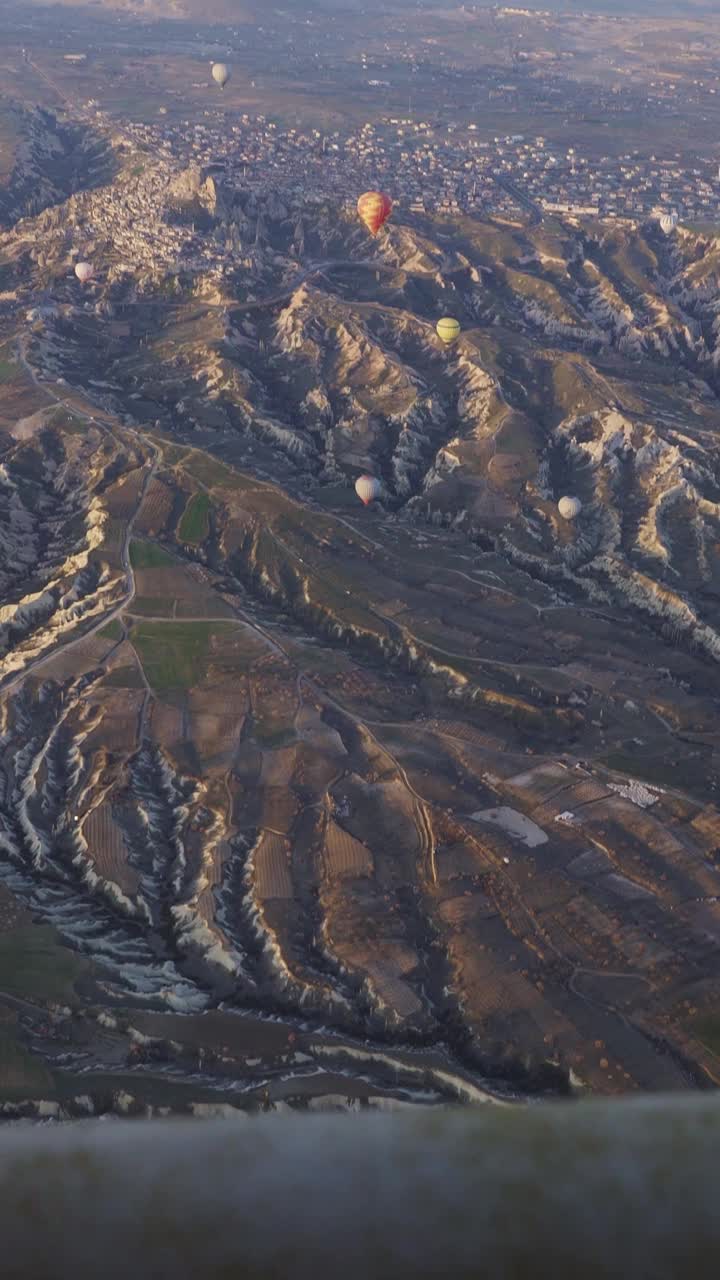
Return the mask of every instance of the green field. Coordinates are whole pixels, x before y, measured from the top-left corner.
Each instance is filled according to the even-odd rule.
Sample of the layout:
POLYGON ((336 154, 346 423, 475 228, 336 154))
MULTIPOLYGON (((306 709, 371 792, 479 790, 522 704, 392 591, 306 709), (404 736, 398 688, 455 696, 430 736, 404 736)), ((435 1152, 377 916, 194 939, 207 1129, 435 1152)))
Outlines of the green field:
POLYGON ((136 666, 127 665, 117 668, 108 674, 101 682, 102 687, 110 687, 132 689, 142 689, 144 686, 141 673, 136 666))
POLYGON ((132 568, 138 570, 172 566, 176 563, 173 557, 162 548, 153 543, 142 540, 132 540, 130 544, 130 561, 132 568))
POLYGON ((74 984, 88 969, 87 963, 73 951, 60 944, 58 935, 52 927, 44 925, 30 925, 16 928, 0 935, 0 993, 33 1000, 72 1003, 74 999, 74 984))
POLYGON ((215 487, 238 490, 242 490, 253 486, 252 479, 237 472, 206 454, 194 451, 182 464, 182 470, 200 481, 210 489, 215 487))
POLYGON ((19 370, 18 365, 13 363, 5 358, 4 356, 0 355, 0 385, 11 382, 19 377, 19 370))
POLYGON ((118 619, 113 619, 97 633, 100 637, 114 641, 121 639, 123 632, 122 626, 118 619))
POLYGON ((132 610, 133 614, 151 617, 166 617, 169 621, 173 616, 173 600, 168 597, 139 596, 133 601, 132 610))
POLYGON ((702 1044, 714 1054, 720 1057, 720 1015, 705 1014, 695 1020, 690 1026, 693 1033, 702 1044))
POLYGON ((70 435, 86 435, 90 429, 90 425, 81 418, 70 413, 65 408, 59 408, 52 416, 50 420, 53 427, 62 431, 70 435))
MULTIPOLYGON (((188 456, 188 449, 181 446, 166 443, 163 438, 160 442, 162 450, 163 461, 170 467, 174 467, 180 464, 184 458, 188 456)), ((173 346, 170 342, 167 346, 168 353, 173 350, 173 346)))
POLYGON ((132 640, 138 652, 149 683, 158 693, 178 689, 189 689, 197 685, 206 673, 210 641, 214 635, 227 630, 228 624, 197 622, 171 622, 167 623, 139 623, 133 629, 132 640))
POLYGON ((188 544, 200 544, 208 537, 209 528, 210 499, 205 493, 197 493, 189 500, 179 525, 178 533, 181 541, 188 544))

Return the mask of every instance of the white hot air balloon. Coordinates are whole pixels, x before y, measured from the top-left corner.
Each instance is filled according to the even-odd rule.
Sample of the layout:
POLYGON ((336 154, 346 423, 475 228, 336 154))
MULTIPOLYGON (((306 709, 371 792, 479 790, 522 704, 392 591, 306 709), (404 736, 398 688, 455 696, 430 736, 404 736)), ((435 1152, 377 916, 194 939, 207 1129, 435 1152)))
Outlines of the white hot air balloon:
POLYGON ((366 507, 373 501, 379 497, 381 490, 381 486, 380 482, 377 478, 367 475, 362 475, 356 482, 355 489, 358 496, 366 507))
POLYGON ((88 282, 92 277, 94 273, 92 265, 88 262, 84 261, 79 261, 75 267, 75 274, 79 281, 84 284, 88 282))
POLYGON ((582 504, 579 499, 573 496, 563 496, 558 503, 558 511, 562 518, 569 521, 575 520, 579 515, 582 510, 582 504))
POLYGON ((665 214, 660 218, 660 226, 665 235, 670 235, 675 229, 678 223, 678 216, 676 212, 665 214))
POLYGON ((212 67, 211 74, 214 81, 223 89, 228 81, 230 73, 226 64, 222 63, 214 63, 212 67))

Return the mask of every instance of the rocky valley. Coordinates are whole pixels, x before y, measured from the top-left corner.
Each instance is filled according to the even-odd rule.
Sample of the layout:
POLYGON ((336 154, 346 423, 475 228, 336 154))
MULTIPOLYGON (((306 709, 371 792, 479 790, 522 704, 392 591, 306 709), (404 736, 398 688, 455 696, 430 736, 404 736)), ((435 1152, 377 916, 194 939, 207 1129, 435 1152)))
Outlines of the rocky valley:
POLYGON ((681 226, 668 238, 653 221, 440 217, 401 208, 373 241, 347 202, 233 185, 211 168, 140 162, 126 138, 63 132, 32 120, 26 141, 47 179, 32 201, 10 171, 0 207, 0 1052, 6 1071, 4 1115, 478 1102, 517 1102, 534 1095, 705 1087, 720 1079, 720 830, 717 711, 720 694, 720 241, 681 226), (380 501, 363 509, 352 486, 364 471, 381 480, 380 501), (434 327, 447 314, 461 322, 460 339, 445 347, 434 327), (583 508, 570 522, 557 509, 563 495, 577 495, 583 508), (72 271, 80 258, 93 261, 93 280, 82 285, 72 271))

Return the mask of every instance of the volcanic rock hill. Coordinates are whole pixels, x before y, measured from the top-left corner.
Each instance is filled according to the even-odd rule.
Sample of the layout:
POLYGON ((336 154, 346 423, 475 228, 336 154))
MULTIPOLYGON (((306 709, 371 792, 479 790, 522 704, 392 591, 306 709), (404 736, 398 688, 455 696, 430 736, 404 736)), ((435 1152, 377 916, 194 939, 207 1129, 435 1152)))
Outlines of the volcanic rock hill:
MULTIPOLYGON (((7 319, 3 366, 2 759, 0 873, 8 891, 89 960, 67 1018, 113 1016, 112 1036, 83 1035, 85 1073, 115 1073, 122 1036, 143 1049, 142 1087, 158 1078, 227 1094, 272 1087, 274 1099, 342 1094, 432 1100, 544 1089, 678 1088, 718 1077, 720 814, 716 808, 719 680, 718 246, 682 230, 668 241, 655 228, 398 217, 374 243, 342 208, 228 190, 206 173, 176 179, 160 212, 177 248, 176 266, 140 255, 134 274, 102 223, 107 191, 73 196, 71 229, 42 214, 42 262, 29 220, 0 242, 23 309, 7 319), (249 1032, 243 1050, 212 1051, 223 1004, 249 1032), (73 253, 92 231, 97 280, 84 291, 71 275, 73 253), (382 502, 367 512, 357 506, 351 484, 366 469, 383 479, 382 502), (262 1038, 268 1012, 302 1038, 282 1052, 262 1038), (445 350, 433 330, 443 313, 461 320, 462 338, 445 350), (560 520, 556 501, 569 492, 584 502, 574 525, 560 520)), ((77 1067, 44 1048, 57 1091, 77 1067)))
POLYGON ((50 111, 41 108, 29 109, 0 102, 0 139, 3 155, 0 165, 0 227, 12 227, 21 217, 34 215, 51 206, 57 206, 74 191, 85 190, 108 180, 113 170, 112 154, 105 139, 90 129, 60 119, 50 111))

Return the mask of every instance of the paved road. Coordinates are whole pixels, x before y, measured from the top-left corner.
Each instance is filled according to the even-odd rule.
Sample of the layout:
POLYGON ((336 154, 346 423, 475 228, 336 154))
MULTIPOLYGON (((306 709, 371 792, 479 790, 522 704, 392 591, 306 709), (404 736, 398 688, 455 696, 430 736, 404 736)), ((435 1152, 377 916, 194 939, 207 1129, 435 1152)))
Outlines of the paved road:
POLYGON ((543 222, 544 214, 540 207, 524 192, 514 184, 499 175, 492 173, 492 179, 497 187, 517 202, 529 214, 531 225, 538 225, 543 222))

